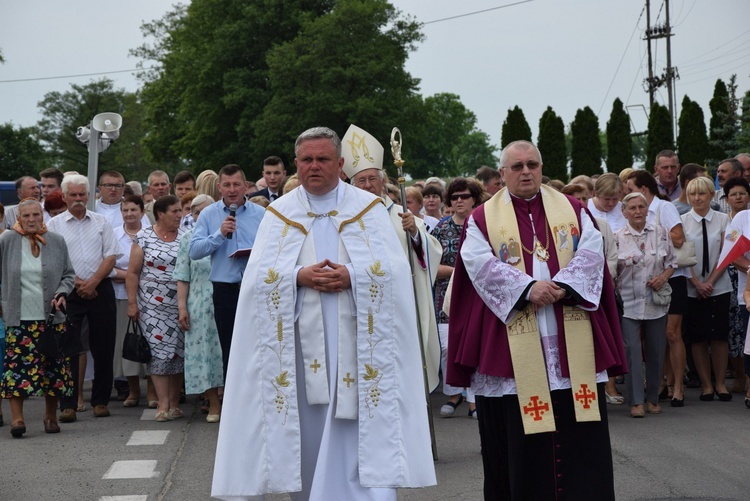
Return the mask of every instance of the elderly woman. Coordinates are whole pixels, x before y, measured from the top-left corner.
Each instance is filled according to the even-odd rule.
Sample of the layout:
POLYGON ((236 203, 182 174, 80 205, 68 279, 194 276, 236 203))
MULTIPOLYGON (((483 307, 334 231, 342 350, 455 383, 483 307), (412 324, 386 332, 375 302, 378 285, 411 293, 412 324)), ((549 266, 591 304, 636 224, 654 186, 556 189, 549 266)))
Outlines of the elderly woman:
POLYGON ((48 233, 43 221, 43 208, 37 200, 27 198, 18 205, 16 222, 12 229, 0 235, 0 278, 2 305, 0 313, 6 326, 6 347, 0 389, 0 397, 10 399, 11 417, 11 436, 19 439, 26 431, 23 409, 24 399, 30 396, 45 396, 44 429, 46 433, 58 433, 60 429, 55 415, 59 396, 72 394, 73 381, 67 359, 61 356, 52 360, 37 350, 41 336, 50 336, 65 329, 65 316, 58 311, 51 324, 46 323, 51 311, 65 306, 67 295, 74 289, 75 275, 65 241, 60 235, 48 233))
POLYGON ((587 207, 594 217, 601 218, 608 222, 613 232, 617 232, 625 226, 627 222, 623 214, 620 201, 623 193, 623 184, 618 175, 611 173, 607 173, 600 176, 596 181, 594 188, 594 196, 589 199, 587 207))
MULTIPOLYGON (((748 312, 746 308, 743 292, 747 281, 747 273, 750 268, 750 261, 743 255, 726 268, 732 283, 732 294, 730 298, 728 343, 731 367, 734 374, 734 383, 731 389, 731 393, 745 393, 746 379, 744 373, 743 356, 745 336, 748 322, 748 312)), ((734 177, 727 180, 723 186, 730 208, 729 217, 732 221, 736 215, 747 209, 750 198, 750 183, 743 177, 734 177)))
POLYGON ((177 285, 172 276, 176 263, 182 231, 180 224, 182 213, 179 199, 171 194, 155 200, 154 207, 155 226, 141 230, 137 235, 132 247, 126 281, 128 301, 128 317, 135 321, 140 321, 143 332, 150 345, 152 357, 147 367, 156 391, 158 402, 156 416, 156 421, 162 422, 183 417, 183 413, 179 406, 184 367, 184 336, 178 325, 178 314, 177 285))
MULTIPOLYGON (((179 321, 179 326, 185 333, 185 389, 187 394, 195 394, 204 393, 209 405, 206 421, 210 423, 219 423, 221 408, 217 389, 223 385, 223 363, 217 328, 214 320, 213 295, 213 286, 209 279, 211 268, 210 256, 196 261, 189 258, 189 245, 192 231, 185 234, 181 241, 173 277, 177 281, 179 321)), ((211 197, 201 194, 194 198, 191 205, 191 213, 196 222, 202 210, 215 201, 211 197)))
POLYGON ((697 264, 691 268, 688 283, 688 305, 684 319, 684 331, 686 342, 690 343, 696 370, 701 381, 702 389, 700 401, 712 401, 716 392, 720 401, 730 401, 732 397, 725 384, 725 372, 727 367, 728 353, 727 333, 729 329, 729 318, 728 314, 732 285, 726 270, 716 270, 726 228, 730 217, 709 207, 715 192, 713 181, 705 177, 697 177, 687 184, 687 198, 692 207, 690 212, 681 216, 686 240, 695 242, 697 264), (714 383, 710 372, 713 365, 714 383))
POLYGON ((122 255, 116 262, 114 269, 115 275, 112 279, 117 305, 117 321, 114 366, 114 377, 127 377, 129 392, 122 405, 126 407, 134 407, 138 405, 140 397, 140 387, 139 380, 142 370, 142 364, 122 358, 122 347, 128 324, 128 296, 125 283, 130 260, 131 251, 137 235, 141 231, 143 217, 145 213, 144 204, 140 197, 133 195, 126 195, 121 203, 120 208, 124 224, 114 228, 114 234, 121 248, 122 255))
POLYGON ((657 414, 661 412, 658 397, 666 345, 665 333, 669 300, 655 302, 655 297, 665 297, 655 294, 664 288, 677 265, 673 247, 665 228, 660 226, 656 229, 654 225, 646 222, 649 204, 644 195, 637 191, 624 196, 622 207, 623 214, 628 223, 615 234, 618 251, 618 273, 617 288, 623 300, 624 310, 621 324, 628 365, 630 372, 625 376, 626 398, 630 406, 631 416, 637 418, 644 417, 644 399, 647 412, 657 414), (643 387, 641 331, 645 342, 646 382, 645 400, 643 387))
MULTIPOLYGON (((441 366, 444 375, 446 371, 448 335, 448 317, 443 310, 443 304, 458 253, 459 242, 465 220, 471 213, 473 209, 481 203, 482 191, 479 184, 465 178, 455 178, 446 190, 446 200, 448 205, 454 209, 453 215, 440 222, 431 233, 440 243, 443 249, 443 253, 438 270, 435 288, 435 309, 438 314, 438 330, 442 349, 441 366)), ((442 406, 440 412, 441 416, 448 417, 454 415, 457 408, 463 401, 463 388, 451 386, 444 382, 443 391, 449 398, 448 402, 442 406)), ((476 410, 473 395, 468 392, 469 402, 469 416, 476 418, 476 410)))

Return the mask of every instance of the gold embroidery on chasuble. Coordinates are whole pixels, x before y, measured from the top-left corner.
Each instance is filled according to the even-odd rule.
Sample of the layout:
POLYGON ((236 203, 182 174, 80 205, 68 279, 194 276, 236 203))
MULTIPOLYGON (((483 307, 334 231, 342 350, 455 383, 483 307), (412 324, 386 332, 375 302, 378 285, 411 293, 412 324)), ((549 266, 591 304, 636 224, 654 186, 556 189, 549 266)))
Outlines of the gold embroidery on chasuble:
POLYGON ((274 403, 278 414, 284 413, 282 424, 286 423, 289 410, 288 393, 287 389, 290 385, 288 378, 289 370, 283 367, 283 354, 287 346, 284 337, 284 320, 279 310, 281 298, 279 289, 284 277, 274 269, 275 265, 285 246, 284 241, 288 233, 290 226, 289 222, 285 222, 281 232, 274 266, 268 269, 266 278, 262 281, 272 288, 264 292, 266 309, 269 317, 269 321, 276 323, 277 341, 277 347, 272 349, 278 358, 279 364, 278 374, 271 383, 275 390, 274 403))

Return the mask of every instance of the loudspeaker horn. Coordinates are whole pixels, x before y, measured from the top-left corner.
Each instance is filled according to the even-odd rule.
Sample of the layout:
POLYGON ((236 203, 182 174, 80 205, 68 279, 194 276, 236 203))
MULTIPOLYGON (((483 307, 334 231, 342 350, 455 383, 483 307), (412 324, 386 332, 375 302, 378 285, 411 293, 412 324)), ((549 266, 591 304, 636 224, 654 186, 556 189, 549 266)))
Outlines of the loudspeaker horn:
POLYGON ((92 128, 99 132, 108 133, 117 132, 120 128, 122 124, 122 118, 120 114, 107 112, 98 114, 92 119, 92 128))

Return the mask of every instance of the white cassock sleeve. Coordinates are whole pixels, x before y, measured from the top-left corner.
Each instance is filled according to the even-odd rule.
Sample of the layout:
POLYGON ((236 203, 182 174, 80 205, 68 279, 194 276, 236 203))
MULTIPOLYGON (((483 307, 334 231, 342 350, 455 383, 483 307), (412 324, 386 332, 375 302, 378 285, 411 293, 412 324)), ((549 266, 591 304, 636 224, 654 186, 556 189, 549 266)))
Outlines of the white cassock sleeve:
POLYGON ((522 297, 524 292, 533 279, 527 274, 513 266, 505 263, 495 256, 489 243, 470 215, 466 222, 466 236, 460 251, 461 256, 468 275, 478 294, 487 306, 503 323, 507 323, 517 311, 512 308, 522 297))

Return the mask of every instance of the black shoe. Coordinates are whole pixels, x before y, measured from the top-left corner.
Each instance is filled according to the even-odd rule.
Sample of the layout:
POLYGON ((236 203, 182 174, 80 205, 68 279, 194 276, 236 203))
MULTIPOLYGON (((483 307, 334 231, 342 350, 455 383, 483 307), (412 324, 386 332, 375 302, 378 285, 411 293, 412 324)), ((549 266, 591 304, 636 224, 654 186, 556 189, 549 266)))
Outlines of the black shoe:
POLYGON ((710 393, 708 394, 701 394, 699 398, 702 401, 713 401, 714 399, 714 393, 710 393))
POLYGON ((674 398, 671 399, 671 407, 683 407, 684 405, 684 396, 682 399, 678 399, 674 398))
POLYGON ((719 401, 726 402, 732 401, 733 397, 731 393, 723 393, 715 392, 718 397, 719 401))
POLYGON ((669 396, 670 389, 674 387, 671 385, 665 385, 662 391, 659 393, 658 398, 660 401, 663 400, 668 400, 672 397, 669 396))
POLYGON ((750 409, 750 399, 749 397, 745 397, 744 399, 744 403, 747 408, 750 409))
POLYGON ((4 425, 3 416, 4 415, 0 414, 0 427, 2 427, 4 425))
POLYGON ((20 424, 22 425, 11 426, 11 434, 13 438, 21 438, 26 431, 26 428, 25 424, 20 424))

